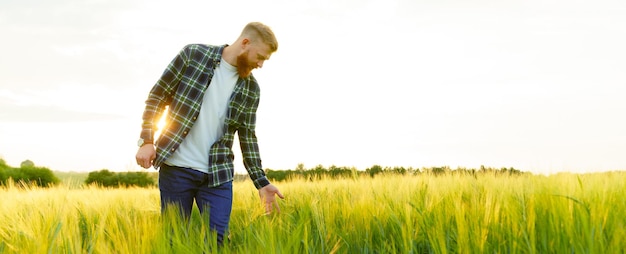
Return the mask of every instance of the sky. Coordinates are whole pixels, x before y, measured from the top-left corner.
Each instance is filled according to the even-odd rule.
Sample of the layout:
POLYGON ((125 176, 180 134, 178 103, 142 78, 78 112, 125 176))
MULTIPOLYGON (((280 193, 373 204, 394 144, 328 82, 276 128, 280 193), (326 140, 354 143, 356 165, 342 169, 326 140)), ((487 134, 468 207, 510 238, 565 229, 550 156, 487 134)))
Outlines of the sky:
MULTIPOLYGON (((0 13, 0 157, 13 167, 28 159, 56 171, 139 170, 134 158, 141 125, 141 116, 147 94, 170 61, 185 44, 198 43, 217 45, 233 43, 246 23, 259 20, 274 29, 280 46, 263 67, 253 72, 263 92, 257 118, 257 132, 264 169, 294 169, 300 162, 309 169, 317 165, 354 167, 363 170, 373 165, 412 167, 509 167, 540 174, 563 172, 584 173, 626 169, 626 0, 575 1, 569 0, 367 0, 183 1, 145 0, 1 0, 0 13)), ((236 172, 245 173, 238 148, 235 144, 236 172)))

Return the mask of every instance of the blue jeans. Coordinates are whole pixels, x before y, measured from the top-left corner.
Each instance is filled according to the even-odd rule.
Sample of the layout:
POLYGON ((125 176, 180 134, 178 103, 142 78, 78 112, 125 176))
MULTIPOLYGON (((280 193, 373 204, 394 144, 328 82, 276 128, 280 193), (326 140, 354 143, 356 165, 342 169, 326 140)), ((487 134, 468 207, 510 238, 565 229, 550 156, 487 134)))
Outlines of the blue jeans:
POLYGON ((232 182, 228 182, 215 187, 208 187, 207 174, 193 169, 171 166, 163 164, 160 168, 159 173, 159 186, 161 198, 161 211, 165 212, 166 207, 173 204, 178 206, 183 216, 187 219, 191 216, 194 199, 202 216, 209 215, 209 222, 211 229, 217 232, 219 244, 223 242, 223 237, 228 228, 232 207, 233 192, 232 191, 232 182))

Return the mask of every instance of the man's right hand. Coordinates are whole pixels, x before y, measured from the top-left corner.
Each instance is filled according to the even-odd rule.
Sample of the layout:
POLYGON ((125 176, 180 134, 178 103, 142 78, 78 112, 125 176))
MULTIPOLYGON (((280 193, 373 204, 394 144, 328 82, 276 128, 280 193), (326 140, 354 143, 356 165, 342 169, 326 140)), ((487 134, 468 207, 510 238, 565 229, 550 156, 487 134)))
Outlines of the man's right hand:
POLYGON ((151 167, 152 163, 156 156, 156 153, 155 148, 153 144, 145 144, 138 149, 136 156, 136 161, 138 165, 142 167, 147 169, 151 167))

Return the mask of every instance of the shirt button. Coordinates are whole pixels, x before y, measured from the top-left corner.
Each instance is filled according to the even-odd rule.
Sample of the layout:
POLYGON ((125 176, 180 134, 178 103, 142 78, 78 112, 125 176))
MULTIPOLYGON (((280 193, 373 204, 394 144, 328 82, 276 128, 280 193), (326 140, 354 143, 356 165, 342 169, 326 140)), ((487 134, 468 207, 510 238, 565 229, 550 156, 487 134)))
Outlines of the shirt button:
POLYGON ((185 136, 188 132, 189 131, 184 131, 183 133, 185 136))

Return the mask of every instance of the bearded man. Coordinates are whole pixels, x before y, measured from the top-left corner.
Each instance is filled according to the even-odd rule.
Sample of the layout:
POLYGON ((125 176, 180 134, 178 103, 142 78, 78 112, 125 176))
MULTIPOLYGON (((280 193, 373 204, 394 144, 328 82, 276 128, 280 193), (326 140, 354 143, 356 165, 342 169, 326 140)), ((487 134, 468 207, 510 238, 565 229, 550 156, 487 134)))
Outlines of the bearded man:
POLYGON ((234 156, 232 148, 236 132, 239 138, 244 165, 258 192, 267 212, 280 211, 275 196, 284 198, 278 189, 268 181, 263 170, 255 131, 256 113, 260 96, 259 84, 251 73, 253 69, 262 67, 264 62, 277 50, 277 41, 271 29, 262 23, 253 22, 246 25, 233 45, 218 46, 199 44, 186 45, 171 62, 151 90, 146 101, 136 160, 141 167, 148 168, 152 166, 159 171, 159 186, 162 213, 171 205, 179 209, 185 218, 189 218, 195 200, 201 214, 209 217, 210 227, 217 232, 218 242, 222 243, 227 230, 232 209, 232 183, 234 175, 234 156), (158 122, 165 112, 166 124, 159 137, 155 137, 158 122))

